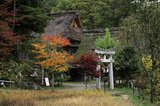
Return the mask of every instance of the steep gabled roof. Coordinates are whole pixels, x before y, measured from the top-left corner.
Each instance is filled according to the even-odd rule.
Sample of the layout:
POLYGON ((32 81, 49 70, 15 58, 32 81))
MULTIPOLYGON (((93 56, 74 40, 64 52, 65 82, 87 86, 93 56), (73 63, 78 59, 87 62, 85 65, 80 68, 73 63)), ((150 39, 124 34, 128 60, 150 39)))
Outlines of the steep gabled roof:
POLYGON ((49 34, 55 35, 59 33, 60 33, 65 37, 67 37, 71 39, 77 40, 81 40, 81 37, 83 33, 82 27, 83 27, 80 21, 80 18, 78 13, 74 12, 61 12, 59 13, 52 13, 50 14, 53 19, 51 19, 45 29, 45 30, 44 34, 47 35, 51 35, 49 34), (75 23, 75 25, 72 24, 75 23), (76 27, 73 27, 74 26, 76 27))

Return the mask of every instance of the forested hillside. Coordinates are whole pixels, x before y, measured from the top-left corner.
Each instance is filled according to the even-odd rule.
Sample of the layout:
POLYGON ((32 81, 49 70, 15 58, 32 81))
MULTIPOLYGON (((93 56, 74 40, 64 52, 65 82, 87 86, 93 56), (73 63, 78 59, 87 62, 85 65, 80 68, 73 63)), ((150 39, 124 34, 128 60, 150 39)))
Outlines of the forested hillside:
MULTIPOLYGON (((36 84, 44 87, 44 76, 47 76, 50 80, 52 77, 52 86, 55 80, 60 86, 60 82, 71 80, 70 69, 76 68, 78 67, 86 78, 83 72, 89 73, 90 69, 96 70, 97 64, 102 64, 97 58, 99 57, 92 57, 88 55, 88 47, 84 44, 80 45, 83 47, 77 52, 87 52, 80 55, 75 54, 71 55, 65 51, 64 47, 69 46, 72 41, 69 41, 70 38, 65 37, 65 40, 61 37, 61 32, 59 32, 58 37, 54 37, 48 36, 43 35, 45 28, 49 21, 55 19, 51 15, 59 12, 63 14, 65 12, 74 11, 78 14, 85 30, 102 29, 107 32, 104 36, 96 39, 91 36, 85 37, 84 35, 85 42, 96 49, 111 50, 117 51, 113 58, 114 58, 114 80, 120 82, 118 86, 128 87, 130 85, 137 90, 138 94, 137 94, 140 99, 149 101, 149 97, 151 103, 160 104, 160 0, 0 0, 0 80, 14 81, 15 87, 16 88, 28 89, 29 83, 36 84), (84 71, 85 67, 79 64, 75 66, 74 62, 78 59, 78 63, 83 63, 84 60, 89 66, 93 65, 90 61, 95 58, 97 59, 97 60, 94 66, 84 71), (110 36, 110 31, 106 28, 111 28, 115 27, 119 29, 115 36, 110 36), (32 76, 33 73, 40 76, 32 76), (93 46, 90 42, 94 42, 93 46), (69 43, 65 44, 66 40, 69 43), (35 64, 40 63, 42 64, 35 64)), ((101 75, 102 79, 107 77, 102 71, 101 75)), ((77 27, 77 24, 73 22, 75 31, 77 27)), ((88 76, 97 77, 88 74, 88 76)), ((57 20, 57 24, 61 22, 57 20)), ((105 66, 106 64, 101 65, 105 66)), ((2 84, 4 88, 3 82, 2 84)))

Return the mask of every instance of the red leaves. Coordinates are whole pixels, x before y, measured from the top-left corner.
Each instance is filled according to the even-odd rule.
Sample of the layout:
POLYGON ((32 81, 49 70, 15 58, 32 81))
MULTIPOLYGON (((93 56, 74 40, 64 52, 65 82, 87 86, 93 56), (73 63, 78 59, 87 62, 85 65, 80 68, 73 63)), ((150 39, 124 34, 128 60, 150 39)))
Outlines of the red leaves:
POLYGON ((16 11, 17 10, 13 10, 12 5, 11 7, 12 1, 6 0, 4 0, 2 5, 1 3, 0 6, 0 58, 5 58, 10 54, 13 49, 13 46, 16 42, 17 44, 18 39, 21 39, 17 37, 16 38, 14 31, 13 32, 14 27, 17 22, 17 18, 15 17, 16 11))
POLYGON ((15 38, 13 31, 8 27, 10 26, 6 25, 8 24, 2 21, 0 21, 0 58, 2 58, 6 57, 10 54, 13 49, 13 45, 17 42, 16 36, 15 38))
POLYGON ((15 9, 14 11, 12 5, 10 4, 13 4, 9 1, 5 0, 2 2, 4 3, 0 5, 0 15, 2 19, 3 17, 3 21, 7 23, 12 26, 13 25, 15 25, 18 21, 19 20, 15 17, 17 10, 15 9))
POLYGON ((81 55, 80 58, 74 61, 73 64, 74 65, 77 67, 79 67, 84 70, 89 74, 95 76, 101 76, 101 72, 97 71, 96 68, 97 66, 100 62, 99 58, 95 53, 90 51, 91 52, 86 53, 81 55))

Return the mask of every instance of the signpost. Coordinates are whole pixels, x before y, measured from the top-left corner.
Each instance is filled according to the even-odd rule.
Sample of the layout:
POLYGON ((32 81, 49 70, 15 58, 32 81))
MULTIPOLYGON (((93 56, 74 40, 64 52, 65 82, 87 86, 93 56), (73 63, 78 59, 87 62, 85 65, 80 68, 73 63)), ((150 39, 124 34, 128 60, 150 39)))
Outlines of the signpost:
POLYGON ((45 78, 45 82, 46 86, 50 86, 49 79, 47 78, 45 78))

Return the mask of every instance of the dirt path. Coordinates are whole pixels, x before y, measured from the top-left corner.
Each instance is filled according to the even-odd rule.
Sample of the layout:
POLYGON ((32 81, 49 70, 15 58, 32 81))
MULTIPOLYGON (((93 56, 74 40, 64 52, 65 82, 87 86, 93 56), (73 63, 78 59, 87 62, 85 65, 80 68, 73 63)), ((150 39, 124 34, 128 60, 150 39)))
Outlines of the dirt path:
MULTIPOLYGON (((64 83, 64 87, 65 86, 69 87, 64 90, 85 90, 85 84, 83 83, 64 83)), ((96 89, 96 84, 87 84, 87 89, 96 89)))

